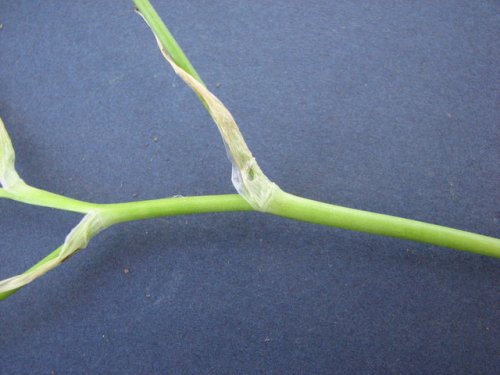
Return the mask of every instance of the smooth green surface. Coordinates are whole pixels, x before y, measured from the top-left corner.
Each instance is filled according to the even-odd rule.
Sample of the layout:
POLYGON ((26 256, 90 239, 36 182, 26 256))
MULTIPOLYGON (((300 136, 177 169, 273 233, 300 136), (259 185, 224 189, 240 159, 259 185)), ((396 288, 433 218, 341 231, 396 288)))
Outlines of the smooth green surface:
POLYGON ((98 207, 98 204, 78 200, 53 193, 27 185, 23 185, 22 187, 14 192, 8 192, 4 189, 0 189, 0 197, 6 198, 24 203, 63 210, 81 213, 86 213, 98 207))
POLYGON ((227 195, 218 195, 166 198, 162 199, 104 205, 101 205, 102 219, 105 226, 113 225, 119 223, 137 220, 171 216, 196 214, 222 212, 241 211, 253 211, 252 207, 242 198, 236 194, 229 194, 227 195))
POLYGON ((284 192, 279 192, 270 207, 268 212, 292 219, 357 231, 370 233, 417 241, 493 257, 500 257, 500 239, 433 224, 382 214, 349 208, 315 201, 297 196, 284 192))

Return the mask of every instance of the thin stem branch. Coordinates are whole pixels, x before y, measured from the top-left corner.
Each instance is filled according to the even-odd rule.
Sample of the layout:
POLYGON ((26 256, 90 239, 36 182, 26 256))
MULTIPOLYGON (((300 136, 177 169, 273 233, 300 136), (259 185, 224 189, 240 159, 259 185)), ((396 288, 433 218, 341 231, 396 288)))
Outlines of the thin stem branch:
MULTIPOLYGON (((428 223, 344 207, 316 201, 296 196, 277 189, 266 211, 275 215, 301 221, 417 241, 493 257, 500 258, 500 239, 428 223)), ((171 198, 132 202, 108 204, 99 204, 81 201, 22 184, 16 187, 13 192, 0 188, 0 198, 6 198, 30 204, 94 215, 102 226, 99 230, 123 222, 161 217, 218 212, 243 211, 250 211, 254 210, 248 202, 237 194, 171 198)), ((140 11, 174 61, 202 84, 202 81, 168 30, 147 0, 133 0, 140 11)), ((29 269, 25 273, 35 270, 58 257, 63 247, 62 245, 29 269)), ((0 300, 4 299, 17 291, 17 289, 0 293, 0 300)), ((92 236, 98 232, 88 232, 92 236)), ((206 104, 200 96, 201 103, 206 104)), ((78 249, 86 245, 79 245, 78 249)), ((46 271, 40 268, 39 272, 46 271)))
POLYGON ((178 197, 132 202, 100 205, 101 219, 105 227, 119 223, 137 220, 183 215, 238 211, 252 211, 253 209, 246 201, 236 194, 228 194, 226 195, 192 196, 190 197, 178 197))
POLYGON ((67 211, 82 213, 87 213, 99 207, 99 204, 79 200, 68 197, 41 189, 25 184, 18 188, 15 192, 9 192, 4 189, 0 189, 0 198, 6 198, 28 204, 52 208, 67 211))
POLYGON ((186 71, 202 84, 204 83, 181 48, 151 4, 147 1, 141 0, 134 0, 135 5, 139 13, 154 31, 161 43, 166 49, 176 64, 186 71))

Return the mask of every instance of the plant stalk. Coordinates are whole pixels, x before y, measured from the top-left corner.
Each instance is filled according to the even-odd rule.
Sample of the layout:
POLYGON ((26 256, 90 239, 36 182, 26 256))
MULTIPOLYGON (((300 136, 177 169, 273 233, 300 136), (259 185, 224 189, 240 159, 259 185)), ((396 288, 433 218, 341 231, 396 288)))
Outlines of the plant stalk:
MULTIPOLYGON (((500 239, 433 224, 329 204, 299 197, 276 188, 265 211, 270 214, 301 221, 416 241, 455 249, 492 257, 500 258, 500 239)), ((30 204, 88 214, 92 211, 102 222, 102 229, 112 225, 130 221, 180 215, 238 211, 251 211, 255 209, 243 198, 235 194, 188 197, 177 197, 134 202, 107 204, 99 204, 81 201, 22 184, 12 191, 0 188, 0 198, 7 198, 30 204)), ((156 36, 175 63, 191 75, 203 85, 201 79, 148 0, 133 0, 140 13, 153 30, 156 36)), ((33 271, 59 256, 64 246, 60 246, 25 272, 33 271)), ((21 288, 0 293, 1 301, 21 288)), ((208 111, 207 102, 199 95, 200 99, 208 111)))

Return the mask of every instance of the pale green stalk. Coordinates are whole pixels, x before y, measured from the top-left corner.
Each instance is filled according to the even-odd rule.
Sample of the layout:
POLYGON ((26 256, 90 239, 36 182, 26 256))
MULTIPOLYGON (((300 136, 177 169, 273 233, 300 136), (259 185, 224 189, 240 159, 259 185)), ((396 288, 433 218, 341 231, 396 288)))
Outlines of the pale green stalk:
MULTIPOLYGON (((439 246, 495 257, 500 257, 500 240, 486 236, 428 223, 334 205, 303 198, 281 191, 271 205, 268 212, 278 216, 301 221, 357 231, 377 234, 428 243, 439 246)), ((239 195, 220 195, 193 197, 170 198, 155 200, 104 205, 101 206, 103 220, 106 226, 129 221, 171 216, 218 212, 241 211, 249 211, 253 208, 239 195)))
MULTIPOLYGON (((235 194, 191 197, 168 198, 135 202, 108 204, 97 204, 77 200, 29 186, 21 180, 14 168, 14 151, 7 133, 0 118, 0 182, 6 186, 0 189, 0 198, 6 198, 26 203, 87 214, 67 237, 65 243, 29 269, 23 275, 41 271, 46 272, 84 247, 90 239, 100 231, 112 225, 129 221, 171 216, 219 212, 242 211, 250 211, 254 209, 243 197, 235 194)), ((288 218, 318 224, 412 240, 493 257, 500 257, 500 239, 427 223, 333 205, 298 197, 273 187, 272 196, 265 208, 265 212, 288 218)), ((174 62, 204 87, 200 78, 168 30, 147 0, 134 0, 140 12, 174 62)), ((210 97, 210 93, 195 87, 200 99, 207 110, 214 111, 210 101, 218 99, 210 97)), ((0 293, 0 300, 4 299, 16 292, 19 288, 0 293)), ((188 81, 193 88, 193 83, 188 81)))
POLYGON ((29 185, 25 184, 14 192, 9 192, 4 189, 0 188, 0 198, 6 198, 24 203, 57 209, 81 213, 87 213, 100 206, 97 204, 78 200, 36 188, 29 185))
MULTIPOLYGON (((496 257, 500 257, 500 240, 485 236, 432 224, 411 220, 323 203, 295 196, 278 189, 273 189, 268 204, 265 208, 265 212, 294 219, 359 231, 418 241, 496 257)), ((203 89, 194 87, 193 83, 185 79, 185 74, 176 70, 170 59, 199 81, 198 75, 178 45, 169 31, 148 0, 134 0, 135 5, 152 30, 160 44, 160 48, 166 57, 178 74, 199 94, 203 89)), ((201 99, 206 108, 207 103, 205 94, 201 99)), ((213 108, 209 107, 209 112, 213 112, 213 108)))
POLYGON ((273 202, 268 212, 280 216, 301 221, 330 226, 356 231, 371 233, 415 241, 493 257, 500 258, 500 239, 438 225, 382 214, 349 208, 316 201, 300 197, 284 192, 279 192, 273 202))
MULTIPOLYGON (((500 257, 500 240, 490 237, 412 220, 348 208, 310 200, 282 192, 270 208, 270 213, 280 216, 301 221, 359 231, 380 234, 448 247, 494 257, 500 257)), ((129 221, 172 216, 219 212, 246 211, 254 210, 241 196, 235 194, 206 196, 170 198, 153 200, 111 204, 99 204, 96 211, 100 213, 104 227, 129 221)), ((33 271, 58 256, 61 250, 61 246, 25 272, 33 271)), ((0 293, 0 300, 5 299, 16 291, 0 293)))
MULTIPOLYGON (((91 204, 95 208, 90 212, 99 217, 102 229, 103 229, 115 224, 130 221, 170 216, 233 211, 249 211, 254 210, 239 195, 233 194, 231 195, 219 195, 192 197, 166 198, 162 199, 123 203, 109 204, 91 204)), ((23 273, 28 274, 43 267, 48 263, 54 261, 60 256, 63 249, 63 244, 55 250, 23 273)), ((0 300, 5 299, 22 288, 17 288, 6 292, 0 292, 0 300)), ((41 190, 40 195, 46 193, 47 199, 54 194, 41 190)), ((90 237, 94 236, 97 232, 84 233, 90 237)))

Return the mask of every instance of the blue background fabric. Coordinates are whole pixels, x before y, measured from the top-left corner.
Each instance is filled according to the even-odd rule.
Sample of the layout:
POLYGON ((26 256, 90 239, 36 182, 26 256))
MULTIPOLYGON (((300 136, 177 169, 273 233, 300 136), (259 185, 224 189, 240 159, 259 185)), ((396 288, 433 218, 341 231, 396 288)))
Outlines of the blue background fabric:
MULTIPOLYGON (((499 260, 418 243, 302 223, 253 212, 154 219, 115 226, 94 238, 87 249, 0 304, 0 374, 457 374, 493 374, 499 372, 499 260)), ((500 237, 500 138, 499 119, 500 3, 493 1, 243 1, 155 1, 155 6, 207 84, 231 110, 265 173, 286 191, 322 201, 445 225, 500 237)), ((233 193, 229 164, 219 134, 201 105, 164 61, 147 26, 133 11, 130 1, 1 1, 0 15, 0 112, 16 148, 18 172, 31 185, 80 199, 98 202, 117 202, 170 196, 233 193)), ((2 200, 0 204, 0 278, 18 274, 58 246, 79 219, 79 215, 2 200)))

